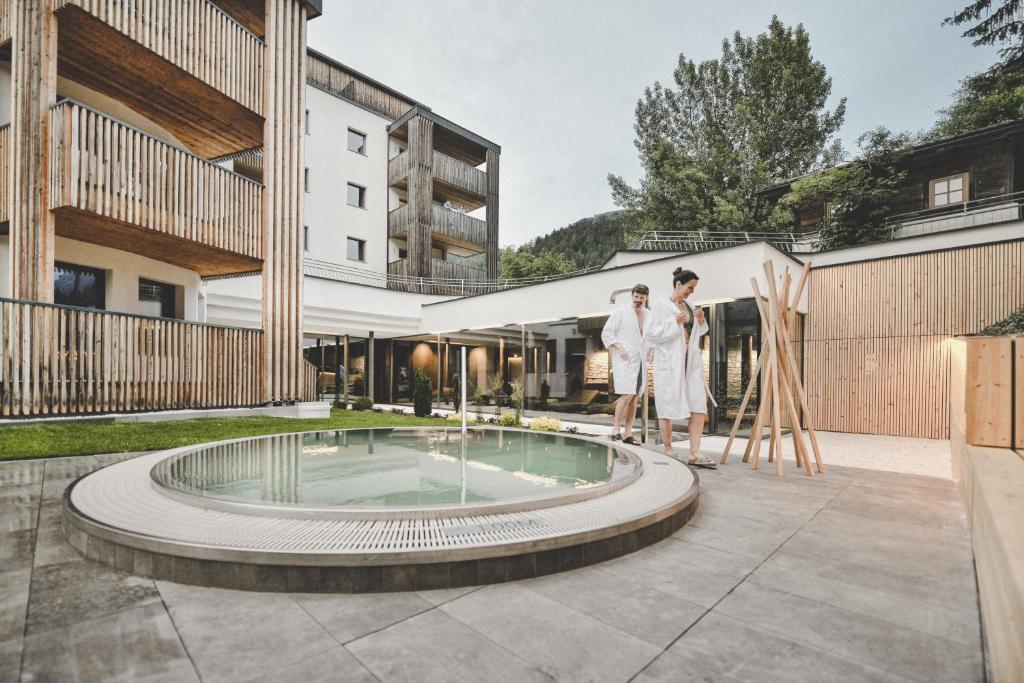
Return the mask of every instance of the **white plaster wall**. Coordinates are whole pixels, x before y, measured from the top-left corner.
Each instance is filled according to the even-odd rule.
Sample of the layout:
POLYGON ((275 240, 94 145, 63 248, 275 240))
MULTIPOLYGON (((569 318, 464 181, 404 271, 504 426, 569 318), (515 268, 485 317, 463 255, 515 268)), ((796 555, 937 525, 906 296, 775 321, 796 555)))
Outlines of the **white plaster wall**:
MULTIPOLYGON (((197 274, 189 270, 126 252, 64 238, 58 236, 55 241, 55 260, 100 269, 106 271, 106 311, 149 315, 159 315, 159 309, 151 302, 141 302, 138 298, 138 283, 140 277, 182 287, 184 295, 184 320, 200 321, 199 295, 201 280, 197 274)), ((8 236, 0 237, 0 296, 9 296, 9 285, 8 281, 9 263, 8 236)))
POLYGON ((622 250, 614 253, 612 257, 603 265, 601 269, 606 270, 636 263, 664 258, 681 254, 681 252, 655 251, 632 251, 622 250))
POLYGON ((387 181, 387 168, 389 153, 389 141, 386 128, 390 121, 356 105, 307 85, 306 104, 311 116, 310 134, 305 136, 305 163, 310 172, 310 191, 305 196, 305 225, 309 226, 309 258, 386 273, 388 258, 387 217, 390 190, 387 181), (366 188, 366 209, 361 209, 347 205, 347 182, 352 182, 366 188), (365 156, 348 150, 347 132, 350 127, 367 135, 365 156), (366 240, 365 262, 347 260, 347 237, 366 240))

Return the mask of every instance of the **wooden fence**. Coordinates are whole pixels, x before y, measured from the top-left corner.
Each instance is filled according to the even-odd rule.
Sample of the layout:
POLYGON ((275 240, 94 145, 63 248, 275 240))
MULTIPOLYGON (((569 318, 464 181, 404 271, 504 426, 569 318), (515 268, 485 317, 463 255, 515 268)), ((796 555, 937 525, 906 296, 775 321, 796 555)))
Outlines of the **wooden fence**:
POLYGON ((263 331, 232 328, 0 298, 0 412, 4 417, 123 412, 153 410, 247 406, 261 404, 262 366, 260 360, 263 331))
POLYGON ((52 150, 50 208, 70 207, 257 259, 263 259, 263 185, 165 143, 75 102, 63 101, 52 108, 51 146, 52 150))
POLYGON ((55 11, 68 6, 77 7, 221 92, 257 114, 264 115, 264 75, 265 43, 208 0, 54 0, 55 11))
POLYGON ((302 401, 316 401, 318 398, 318 386, 320 374, 319 368, 314 364, 304 360, 303 365, 302 390, 302 401))
POLYGON ((966 444, 1002 448, 1024 448, 1024 337, 968 337, 949 341, 950 355, 950 419, 952 429, 963 436, 966 444))

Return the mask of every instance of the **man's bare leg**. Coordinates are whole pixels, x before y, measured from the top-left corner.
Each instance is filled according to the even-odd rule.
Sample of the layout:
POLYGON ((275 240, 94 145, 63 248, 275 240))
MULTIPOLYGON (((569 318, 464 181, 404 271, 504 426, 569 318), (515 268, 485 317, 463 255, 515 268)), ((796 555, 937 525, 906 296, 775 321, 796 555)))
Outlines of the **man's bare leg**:
POLYGON ((613 436, 617 435, 621 435, 621 426, 625 412, 627 395, 620 395, 615 403, 614 420, 613 436))
POLYGON ((636 417, 638 399, 636 395, 629 395, 629 399, 624 410, 624 432, 623 439, 629 438, 632 434, 632 430, 634 426, 636 417))

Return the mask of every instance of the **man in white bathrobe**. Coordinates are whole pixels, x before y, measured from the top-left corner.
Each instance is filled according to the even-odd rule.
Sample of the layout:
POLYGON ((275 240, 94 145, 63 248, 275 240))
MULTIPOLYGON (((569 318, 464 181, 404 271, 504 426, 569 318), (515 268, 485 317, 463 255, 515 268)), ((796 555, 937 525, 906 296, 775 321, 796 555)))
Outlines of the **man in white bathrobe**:
POLYGON ((632 288, 630 304, 617 309, 610 317, 602 331, 602 343, 612 352, 613 391, 620 395, 616 402, 612 440, 621 440, 625 443, 634 444, 635 440, 631 433, 635 421, 638 395, 642 393, 646 372, 646 358, 649 348, 643 338, 649 289, 646 285, 638 284, 632 288), (621 433, 621 425, 625 426, 625 434, 621 433))

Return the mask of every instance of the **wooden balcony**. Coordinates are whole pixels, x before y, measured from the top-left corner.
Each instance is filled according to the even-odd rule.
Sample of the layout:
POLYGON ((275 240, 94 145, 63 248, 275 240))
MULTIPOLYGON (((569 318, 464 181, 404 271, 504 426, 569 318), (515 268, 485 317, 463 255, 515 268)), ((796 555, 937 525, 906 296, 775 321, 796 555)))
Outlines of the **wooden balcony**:
POLYGON ((167 129, 197 154, 210 158, 262 145, 263 134, 265 44, 208 0, 54 0, 59 22, 58 67, 60 74, 118 100, 167 129))
POLYGON ((12 2, 15 0, 0 0, 0 46, 8 43, 12 38, 12 13, 13 9, 12 2))
MULTIPOLYGON (((448 245, 481 251, 486 246, 487 222, 463 213, 445 209, 433 204, 431 227, 432 241, 448 245)), ((388 232, 390 238, 407 239, 412 220, 409 205, 390 211, 388 218, 388 232)))
POLYGON ((0 415, 7 417, 248 406, 261 403, 262 366, 260 355, 263 342, 261 330, 231 328, 0 298, 0 415))
POLYGON ((465 295, 478 292, 479 288, 469 285, 469 283, 486 281, 486 271, 435 258, 431 258, 431 274, 427 277, 410 276, 410 263, 408 257, 388 263, 388 288, 400 291, 433 294, 465 295))
MULTIPOLYGON (((455 158, 435 150, 432 152, 433 201, 442 204, 447 201, 461 205, 469 212, 485 205, 487 189, 487 173, 455 158)), ((409 152, 403 152, 389 161, 388 174, 389 185, 401 190, 407 190, 409 170, 409 152)))
POLYGON ((263 257, 263 186, 172 146, 77 103, 64 100, 51 110, 53 143, 52 147, 50 207, 56 215, 56 233, 65 237, 128 251, 193 270, 204 276, 260 271, 263 257))

